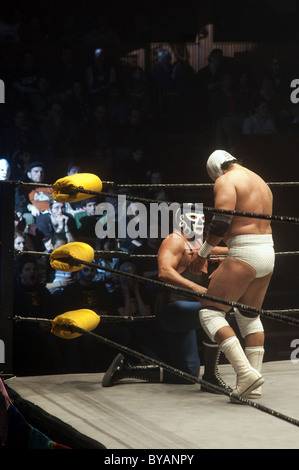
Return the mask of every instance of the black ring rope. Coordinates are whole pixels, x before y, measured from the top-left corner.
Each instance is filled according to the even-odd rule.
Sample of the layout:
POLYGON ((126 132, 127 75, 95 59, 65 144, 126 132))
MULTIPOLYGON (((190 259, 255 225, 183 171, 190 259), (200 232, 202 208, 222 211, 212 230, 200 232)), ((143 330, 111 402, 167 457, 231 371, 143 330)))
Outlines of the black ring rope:
MULTIPOLYGON (((59 260, 73 266, 78 266, 85 265, 109 272, 116 275, 121 276, 129 277, 139 282, 154 285, 163 289, 171 290, 194 297, 195 296, 199 297, 236 308, 240 310, 265 316, 265 317, 293 325, 299 325, 299 320, 284 315, 280 315, 281 312, 288 312, 289 310, 266 310, 260 309, 236 302, 223 299, 192 291, 192 290, 171 285, 157 280, 144 277, 134 274, 125 272, 93 263, 68 256, 63 255, 59 260)), ((49 253, 27 251, 18 253, 33 255, 41 255, 49 257, 52 255, 49 253)), ((298 309, 289 309, 293 314, 298 309)))
MULTIPOLYGON (((236 216, 247 217, 274 221, 286 223, 292 223, 299 224, 299 218, 295 217, 291 217, 278 215, 272 215, 256 213, 242 211, 219 209, 207 206, 203 206, 203 211, 214 213, 224 214, 236 216)), ((90 190, 85 190, 79 187, 80 188, 76 188, 76 192, 85 193, 87 194, 100 196, 101 195, 107 197, 113 197, 118 198, 119 194, 92 191, 90 190)), ((138 202, 148 204, 153 203, 157 204, 157 200, 139 197, 137 196, 126 196, 129 201, 138 202)), ((161 204, 171 205, 174 204, 178 204, 182 207, 184 207, 184 203, 176 203, 167 201, 163 201, 161 204)))
MULTIPOLYGON (((105 258, 120 257, 136 259, 156 259, 158 255, 156 254, 138 254, 130 253, 125 251, 111 250, 94 250, 95 257, 105 258)), ((27 251, 13 250, 17 254, 27 254, 41 256, 50 256, 52 253, 25 250, 27 251)), ((274 256, 288 256, 299 255, 299 251, 292 251, 288 252, 276 252, 274 256)), ((224 258, 228 255, 218 254, 220 255, 209 255, 209 259, 213 260, 214 258, 218 259, 219 258, 224 258)))
POLYGON ((100 266, 94 262, 90 262, 64 255, 64 256, 55 259, 66 263, 71 266, 79 266, 84 265, 104 270, 119 276, 124 276, 146 284, 151 284, 161 288, 181 293, 194 297, 198 297, 236 308, 245 312, 254 313, 258 315, 262 315, 268 318, 277 320, 288 324, 299 325, 299 320, 279 314, 280 310, 275 310, 270 312, 267 310, 260 309, 236 302, 227 300, 204 294, 192 291, 191 290, 171 285, 157 280, 144 277, 134 274, 118 270, 104 266, 100 266))
MULTIPOLYGON (((164 289, 171 290, 194 297, 195 296, 233 307, 240 309, 240 310, 258 314, 258 315, 262 315, 268 318, 273 319, 294 325, 299 325, 299 320, 279 314, 282 312, 288 312, 288 310, 263 310, 233 301, 226 300, 205 294, 201 294, 187 289, 161 282, 157 280, 144 277, 134 274, 125 272, 104 266, 71 257, 62 256, 59 260, 73 266, 79 265, 84 265, 93 267, 99 269, 121 276, 129 277, 137 281, 151 284, 164 289)), ((51 253, 35 252, 26 251, 18 253, 33 255, 41 255, 51 257, 51 253)), ((296 309, 291 309, 290 312, 296 311, 296 309)))
MULTIPOLYGON (((107 181, 102 181, 103 186, 110 188, 119 189, 189 189, 212 188, 214 185, 214 183, 173 183, 141 184, 131 183, 133 184, 126 183, 126 184, 107 181)), ((53 184, 39 183, 30 182, 16 181, 7 180, 3 183, 9 183, 20 186, 49 187, 49 188, 53 187, 53 184)), ((299 186, 299 182, 268 182, 267 185, 273 187, 295 187, 299 186)))
MULTIPOLYGON (((274 417, 287 422, 298 427, 299 427, 299 421, 296 419, 288 416, 279 412, 241 396, 198 378, 198 377, 192 375, 175 368, 156 359, 147 356, 115 342, 92 332, 86 330, 74 325, 67 325, 62 325, 71 332, 83 334, 90 336, 96 340, 99 341, 112 348, 134 357, 158 366, 174 374, 191 382, 203 385, 210 390, 227 396, 231 399, 250 406, 258 410, 268 414, 274 417)), ((52 322, 52 320, 47 319, 12 317, 13 320, 22 321, 31 321, 52 322)))
MULTIPOLYGON (((299 224, 299 218, 295 217, 291 217, 279 215, 274 215, 255 213, 242 211, 219 209, 207 206, 203 206, 203 210, 207 212, 223 214, 260 219, 269 220, 286 223, 292 223, 299 224)), ((76 187, 72 188, 67 188, 69 194, 83 193, 95 196, 113 197, 117 198, 119 194, 110 193, 88 190, 87 190, 82 187, 76 187)), ((135 196, 126 196, 129 201, 133 201, 148 204, 153 203, 157 204, 157 200, 153 199, 144 198, 135 196)), ((40 183, 34 183, 12 182, 15 184, 20 184, 31 185, 37 187, 53 187, 53 185, 46 184, 40 183)), ((164 201, 162 202, 167 205, 175 204, 174 202, 164 201)), ((175 203, 181 206, 185 206, 183 203, 175 203)))

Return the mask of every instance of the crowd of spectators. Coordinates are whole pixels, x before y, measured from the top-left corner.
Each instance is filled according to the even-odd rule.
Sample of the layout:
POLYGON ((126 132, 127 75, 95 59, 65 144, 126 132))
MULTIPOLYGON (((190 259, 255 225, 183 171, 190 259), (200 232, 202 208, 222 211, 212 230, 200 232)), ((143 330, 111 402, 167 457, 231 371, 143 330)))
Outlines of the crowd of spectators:
MULTIPOLYGON (((298 133, 298 108, 289 102, 289 72, 275 56, 263 70, 236 66, 232 60, 226 60, 221 49, 213 49, 209 55, 208 65, 196 72, 183 60, 172 61, 170 53, 165 49, 158 51, 156 64, 149 70, 125 64, 112 51, 118 49, 123 37, 101 14, 95 16, 94 22, 86 25, 71 11, 65 17, 61 29, 53 27, 53 18, 33 14, 16 22, 15 26, 0 21, 0 38, 3 49, 16 52, 15 67, 6 67, 7 60, 1 64, 0 76, 5 84, 5 104, 1 105, 0 126, 0 179, 33 184, 15 186, 15 228, 14 247, 17 252, 15 271, 15 314, 48 319, 67 310, 90 308, 100 315, 133 316, 151 316, 154 310, 155 288, 127 281, 100 268, 106 266, 154 278, 158 277, 155 258, 140 262, 123 260, 119 255, 97 256, 98 269, 87 267, 76 273, 55 272, 50 268, 48 254, 63 244, 75 241, 85 241, 98 251, 120 251, 131 254, 157 254, 161 239, 148 237, 136 239, 97 238, 95 228, 97 223, 104 223, 103 217, 97 215, 96 206, 102 202, 93 197, 76 204, 62 204, 52 199, 52 190, 47 184, 59 177, 89 170, 104 179, 124 183, 160 183, 164 179, 156 157, 157 136, 167 132, 195 132, 211 143, 214 148, 225 148, 233 152, 236 136, 246 134, 298 133), (45 253, 39 258, 26 254, 31 250, 45 253), (33 187, 35 183, 46 183, 44 187, 33 187)), ((68 345, 49 335, 44 323, 29 325, 16 324, 15 363, 19 374, 96 370, 105 370, 112 357, 98 345, 92 345, 85 339, 68 345)), ((159 332, 149 326, 141 331, 136 323, 112 325, 108 323, 100 326, 100 331, 118 342, 148 352, 159 332)), ((130 41, 145 41, 146 27, 139 17, 130 41)), ((152 190, 142 195, 164 202, 168 197, 165 192, 152 190)))

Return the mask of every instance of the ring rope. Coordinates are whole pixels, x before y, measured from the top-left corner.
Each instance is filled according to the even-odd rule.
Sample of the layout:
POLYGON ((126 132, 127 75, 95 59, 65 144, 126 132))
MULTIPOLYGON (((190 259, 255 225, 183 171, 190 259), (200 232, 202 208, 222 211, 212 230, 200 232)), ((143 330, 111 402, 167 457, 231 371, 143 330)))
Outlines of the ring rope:
MULTIPOLYGON (((191 189, 208 188, 212 188, 214 185, 214 183, 171 183, 149 184, 120 184, 111 182, 107 182, 103 181, 103 185, 111 186, 117 189, 191 189)), ((268 182, 267 185, 273 187, 285 186, 294 187, 299 186, 299 182, 268 182)))
MULTIPOLYGON (((86 261, 71 257, 72 256, 66 257, 65 256, 58 259, 61 261, 71 265, 84 265, 94 267, 97 269, 103 270, 119 276, 129 277, 137 281, 151 284, 164 289, 173 290, 177 292, 192 296, 192 297, 196 296, 219 303, 240 309, 247 312, 265 316, 265 317, 294 325, 299 325, 299 320, 284 315, 280 315, 280 313, 296 313, 299 309, 269 310, 260 309, 236 302, 223 299, 192 291, 191 290, 168 284, 157 280, 144 277, 130 273, 128 273, 94 263, 90 263, 86 261)), ((35 252, 26 251, 25 254, 42 255, 50 257, 51 253, 35 252)), ((18 252, 23 254, 25 252, 18 252)))
MULTIPOLYGON (((256 213, 241 211, 221 209, 213 208, 214 207, 203 206, 203 210, 207 212, 225 214, 229 215, 245 217, 261 219, 269 220, 286 223, 292 223, 299 224, 299 218, 295 217, 291 217, 278 215, 273 215, 256 213)), ((90 190, 83 190, 85 189, 80 187, 76 189, 76 192, 84 193, 92 195, 101 195, 107 197, 113 197, 118 198, 119 194, 92 191, 90 190)), ((131 201, 139 202, 147 204, 152 203, 157 203, 157 200, 144 198, 135 196, 130 196, 126 198, 131 201)), ((163 203, 168 205, 175 204, 174 202, 163 201, 163 203)), ((176 203, 183 207, 184 207, 184 203, 176 203)))
POLYGON ((286 323, 294 325, 299 325, 299 319, 285 316, 279 314, 280 310, 275 310, 270 312, 267 310, 260 309, 233 301, 222 299, 205 294, 201 294, 187 289, 175 286, 153 279, 147 278, 134 274, 118 270, 104 266, 100 266, 95 263, 82 260, 69 256, 65 256, 58 259, 63 263, 65 262, 70 265, 76 266, 86 265, 107 271, 120 276, 128 277, 137 281, 157 286, 166 289, 189 295, 193 297, 195 296, 240 309, 240 310, 260 315, 286 323))
MULTIPOLYGON (((284 310, 266 310, 260 309, 236 302, 223 299, 192 291, 191 290, 168 284, 157 280, 144 277, 134 274, 125 272, 104 266, 71 257, 72 256, 66 257, 65 256, 58 259, 62 262, 64 262, 70 265, 84 265, 89 266, 106 271, 121 276, 129 277, 137 281, 151 284, 166 289, 189 295, 193 297, 196 296, 219 303, 240 309, 241 310, 260 315, 290 324, 299 325, 299 320, 279 314, 287 311, 293 312, 297 311, 296 309, 284 310)), ((35 252, 28 252, 25 254, 42 255, 50 257, 51 253, 35 252)), ((18 253, 24 253, 23 251, 18 253)))
MULTIPOLYGON (((86 330, 74 325, 65 324, 64 327, 73 332, 87 335, 107 345, 124 353, 158 366, 180 377, 188 380, 191 382, 203 385, 209 390, 218 392, 229 397, 234 400, 250 406, 258 410, 296 426, 299 427, 299 421, 296 419, 248 399, 235 394, 215 385, 205 381, 162 362, 156 359, 147 356, 115 342, 92 332, 86 330)), ((50 319, 33 319, 24 317, 12 317, 13 320, 31 321, 52 322, 50 319)))
MULTIPOLYGON (((102 184, 108 187, 112 187, 116 189, 189 189, 208 188, 212 188, 214 185, 214 183, 173 183, 141 184, 131 183, 133 184, 126 183, 126 184, 107 181, 102 181, 102 184)), ((23 185, 25 186, 46 187, 50 188, 54 185, 50 184, 36 183, 31 182, 15 181, 8 180, 4 182, 14 184, 19 186, 23 185)), ((267 185, 273 187, 294 187, 299 186, 299 182, 268 182, 267 185)))
MULTIPOLYGON (((120 257, 136 259, 149 258, 156 259, 158 255, 156 254, 138 254, 130 253, 125 251, 111 250, 94 250, 95 257, 108 258, 117 257, 122 258, 120 257)), ((34 251, 26 251, 14 250, 14 253, 19 255, 24 254, 34 255, 39 256, 46 256, 50 257, 51 253, 42 252, 34 251)), ((299 255, 299 251, 292 251, 288 252, 276 252, 274 256, 290 256, 299 255)), ((224 258, 228 256, 222 254, 220 255, 209 255, 208 258, 212 260, 215 258, 224 258)))
MULTIPOLYGON (((126 321, 130 322, 146 320, 152 320, 156 319, 156 316, 150 315, 152 316, 135 316, 137 317, 132 316, 110 315, 101 315, 97 313, 97 314, 100 318, 100 320, 117 322, 118 321, 123 322, 121 321, 126 321)), ((23 317, 16 315, 12 316, 14 317, 8 317, 9 320, 13 320, 20 321, 26 320, 34 322, 38 322, 43 321, 48 322, 52 322, 52 320, 50 319, 46 319, 35 317, 23 317)))
MULTIPOLYGON (((219 209, 207 206, 203 206, 203 210, 207 212, 223 214, 245 217, 261 219, 270 220, 278 222, 288 223, 292 223, 299 224, 299 217, 291 217, 278 215, 274 215, 255 213, 242 211, 219 209)), ((119 194, 108 193, 102 192, 97 191, 87 190, 82 187, 78 187, 76 188, 67 188, 69 194, 83 193, 95 196, 113 197, 117 198, 119 194)), ((157 203, 157 200, 133 196, 129 196, 127 199, 132 201, 139 202, 147 204, 152 203, 157 203)), ((49 185, 41 183, 33 183, 13 182, 16 184, 22 184, 31 185, 37 187, 51 187, 54 185, 49 185)), ((174 204, 173 202, 164 201, 164 203, 169 205, 174 204)), ((183 207, 183 203, 176 203, 183 207)))

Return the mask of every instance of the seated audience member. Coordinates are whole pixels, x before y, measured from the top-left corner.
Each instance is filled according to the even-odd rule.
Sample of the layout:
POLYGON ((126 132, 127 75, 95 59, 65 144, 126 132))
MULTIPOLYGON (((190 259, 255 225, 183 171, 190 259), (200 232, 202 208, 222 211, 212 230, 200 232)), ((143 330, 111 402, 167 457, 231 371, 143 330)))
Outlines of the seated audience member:
POLYGON ((26 241, 26 236, 23 232, 16 230, 15 229, 14 236, 14 249, 22 252, 27 250, 28 249, 26 241))
POLYGON ((50 203, 49 212, 44 214, 39 215, 36 219, 36 235, 39 241, 43 241, 51 239, 55 233, 63 233, 66 237, 68 243, 75 241, 77 232, 76 225, 74 218, 69 214, 65 213, 65 204, 56 201, 52 199, 50 203))
MULTIPOLYGON (((69 272, 56 270, 52 268, 49 262, 49 257, 43 256, 40 262, 39 266, 43 273, 43 276, 46 287, 52 294, 55 290, 60 289, 66 286, 75 282, 74 274, 69 272)), ((65 233, 55 233, 51 239, 47 243, 48 248, 46 252, 50 253, 61 246, 67 244, 67 239, 65 233)))
POLYGON ((269 114, 267 102, 263 101, 257 105, 255 114, 252 115, 244 119, 243 124, 243 134, 252 135, 257 135, 276 134, 276 129, 275 123, 269 114))
POLYGON ((27 181, 27 176, 28 166, 34 161, 34 157, 29 149, 24 148, 15 152, 12 156, 11 163, 11 179, 14 181, 27 181))
MULTIPOLYGON (((35 224, 37 215, 38 216, 49 209, 50 201, 53 190, 48 187, 35 187, 25 185, 16 188, 15 195, 15 210, 19 217, 22 216, 25 220, 27 224, 35 224)), ((26 182, 39 184, 44 182, 45 174, 45 164, 42 162, 31 162, 27 168, 27 180, 26 182)))
MULTIPOLYGON (((56 290, 53 294, 58 314, 68 311, 80 309, 90 309, 102 317, 108 315, 118 315, 117 309, 119 306, 113 296, 109 296, 102 281, 95 281, 96 268, 87 266, 82 269, 74 274, 75 282, 64 287, 60 290, 56 290)), ((103 371, 113 356, 112 352, 98 342, 93 341, 87 336, 81 338, 80 345, 80 354, 83 359, 85 371, 103 371)), ((125 344, 128 339, 128 334, 126 325, 123 326, 102 320, 94 332, 112 340, 120 344, 125 344)))
POLYGON ((11 169, 11 167, 9 161, 5 158, 0 158, 0 181, 6 181, 10 179, 11 169))
MULTIPOLYGON (((151 315, 150 298, 143 286, 136 281, 127 277, 123 276, 120 281, 122 293, 123 293, 123 304, 120 310, 121 315, 128 316, 147 316, 151 315)), ((120 270, 124 272, 133 274, 137 274, 136 266, 132 263, 129 262, 125 262, 120 266, 120 270)))
MULTIPOLYGON (((106 270, 98 268, 94 279, 101 281, 104 285, 107 292, 108 302, 110 302, 109 297, 113 303, 117 302, 116 305, 120 305, 122 301, 122 293, 120 287, 120 281, 119 276, 106 270), (116 299, 120 299, 117 301, 116 299)), ((107 267, 114 270, 118 270, 120 265, 120 259, 114 256, 110 256, 100 255, 97 260, 97 264, 101 267, 107 267)), ((100 241, 98 238, 97 240, 97 244, 100 243, 103 248, 103 251, 107 251, 107 252, 116 250, 116 240, 114 239, 108 238, 100 241)))
POLYGON ((98 202, 96 197, 88 199, 81 201, 81 209, 83 210, 78 211, 74 214, 74 218, 76 223, 77 229, 77 234, 78 240, 88 243, 95 246, 96 233, 95 235, 95 227, 97 222, 102 216, 96 214, 96 209, 98 202))
MULTIPOLYGON (((15 374, 20 376, 25 375, 39 375, 61 373, 66 373, 64 366, 65 362, 60 350, 58 338, 50 333, 51 323, 41 321, 37 322, 23 320, 14 322, 13 361, 15 374)), ((14 305, 13 310, 15 316, 48 319, 53 319, 54 307, 50 292, 39 282, 38 273, 38 268, 36 260, 27 254, 23 254, 18 260, 18 276, 14 284, 14 305)))

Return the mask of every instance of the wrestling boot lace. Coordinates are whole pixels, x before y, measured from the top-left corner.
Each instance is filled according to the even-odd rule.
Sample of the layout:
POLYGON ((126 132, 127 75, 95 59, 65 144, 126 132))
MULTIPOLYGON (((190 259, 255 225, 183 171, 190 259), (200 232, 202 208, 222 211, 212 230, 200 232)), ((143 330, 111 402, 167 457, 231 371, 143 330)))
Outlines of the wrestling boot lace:
MULTIPOLYGON (((232 388, 225 383, 220 374, 218 369, 219 359, 221 354, 221 350, 217 346, 213 346, 205 345, 205 366, 204 373, 202 377, 202 380, 230 392, 232 391, 232 388)), ((217 394, 221 394, 221 391, 214 390, 202 384, 201 389, 202 391, 217 394)))
POLYGON ((232 393, 239 396, 246 396, 253 390, 259 387, 264 383, 264 379, 260 373, 255 369, 251 366, 242 348, 238 339, 236 337, 231 341, 227 342, 227 339, 221 344, 221 348, 234 369, 237 375, 237 379, 236 386, 233 390, 232 393))
POLYGON ((122 354, 118 354, 113 361, 106 372, 103 378, 102 383, 102 387, 110 387, 121 380, 127 378, 132 378, 154 383, 160 382, 160 367, 153 365, 144 365, 132 366, 129 362, 122 354))

